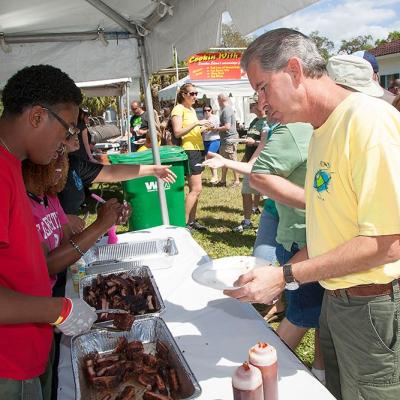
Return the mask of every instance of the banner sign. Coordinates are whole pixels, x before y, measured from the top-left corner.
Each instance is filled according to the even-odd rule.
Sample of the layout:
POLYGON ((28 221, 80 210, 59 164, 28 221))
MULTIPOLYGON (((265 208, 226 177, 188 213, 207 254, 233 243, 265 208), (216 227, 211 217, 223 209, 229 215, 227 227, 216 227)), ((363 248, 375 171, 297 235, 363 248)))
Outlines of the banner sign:
POLYGON ((241 56, 241 52, 219 51, 220 52, 201 53, 190 56, 187 61, 190 79, 193 80, 236 80, 241 78, 240 60, 241 56))

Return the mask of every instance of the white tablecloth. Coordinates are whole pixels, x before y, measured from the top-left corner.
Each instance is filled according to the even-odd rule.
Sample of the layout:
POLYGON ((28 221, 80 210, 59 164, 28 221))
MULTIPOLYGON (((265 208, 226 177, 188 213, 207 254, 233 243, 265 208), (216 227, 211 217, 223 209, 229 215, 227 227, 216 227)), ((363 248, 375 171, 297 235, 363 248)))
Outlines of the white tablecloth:
MULTIPOLYGON (((294 398, 312 400, 334 399, 329 393, 276 335, 252 306, 224 296, 222 292, 202 286, 193 281, 191 277, 192 272, 199 264, 209 260, 207 254, 192 238, 189 232, 183 228, 169 227, 165 226, 119 235, 120 242, 149 239, 173 237, 177 245, 179 254, 175 256, 172 267, 165 269, 153 269, 152 271, 165 303, 166 311, 162 316, 200 384, 202 391, 200 399, 207 400, 232 400, 231 376, 235 368, 247 359, 247 350, 259 341, 264 341, 272 345, 277 349, 279 368, 279 400, 290 400, 294 398)), ((70 353, 69 338, 62 336, 59 370, 59 385, 58 400, 75 400, 75 392, 70 353)), ((70 278, 67 283, 67 296, 75 296, 70 278)))

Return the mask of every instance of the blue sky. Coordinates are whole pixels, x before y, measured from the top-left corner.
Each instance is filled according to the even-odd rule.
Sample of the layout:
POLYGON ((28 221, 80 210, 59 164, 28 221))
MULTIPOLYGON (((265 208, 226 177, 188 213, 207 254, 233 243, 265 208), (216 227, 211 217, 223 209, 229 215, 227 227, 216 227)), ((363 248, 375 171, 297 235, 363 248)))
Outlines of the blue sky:
POLYGON ((346 40, 359 35, 371 34, 374 39, 385 38, 390 31, 400 30, 400 0, 321 0, 314 4, 264 27, 253 34, 259 35, 268 30, 280 27, 297 28, 301 31, 306 34, 316 30, 334 42, 336 48, 340 47, 340 43, 342 39, 346 40))

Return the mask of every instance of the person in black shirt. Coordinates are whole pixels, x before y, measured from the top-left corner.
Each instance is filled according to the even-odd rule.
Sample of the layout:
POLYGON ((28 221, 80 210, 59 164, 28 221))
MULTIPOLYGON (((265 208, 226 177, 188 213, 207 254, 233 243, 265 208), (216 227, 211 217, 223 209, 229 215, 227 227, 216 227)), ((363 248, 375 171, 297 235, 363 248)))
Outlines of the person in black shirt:
POLYGON ((105 165, 84 160, 71 153, 75 151, 79 148, 79 142, 77 138, 73 137, 67 141, 67 151, 69 154, 69 163, 70 163, 67 181, 65 188, 59 195, 60 202, 66 214, 70 214, 75 215, 79 214, 80 208, 85 199, 84 186, 97 182, 117 182, 124 181, 140 177, 153 175, 161 179, 166 182, 171 183, 175 181, 176 175, 170 170, 168 166, 160 165, 129 165, 125 164, 117 165, 105 165))
POLYGON ((132 115, 130 119, 130 130, 132 135, 131 140, 131 147, 132 151, 136 151, 140 146, 144 144, 145 138, 148 131, 149 124, 148 117, 148 112, 144 111, 139 102, 135 100, 131 102, 131 107, 132 115))
POLYGON ((89 112, 87 108, 80 108, 79 111, 77 126, 80 130, 78 135, 79 143, 79 149, 72 154, 75 154, 86 160, 94 161, 91 151, 90 146, 90 141, 88 129, 89 119, 89 112))

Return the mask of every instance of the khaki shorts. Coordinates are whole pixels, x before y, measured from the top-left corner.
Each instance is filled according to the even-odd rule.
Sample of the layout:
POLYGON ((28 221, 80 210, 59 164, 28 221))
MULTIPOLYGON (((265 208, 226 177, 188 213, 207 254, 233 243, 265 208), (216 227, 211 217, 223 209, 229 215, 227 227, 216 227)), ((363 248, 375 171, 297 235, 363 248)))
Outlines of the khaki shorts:
POLYGON ((242 188, 241 193, 244 194, 252 194, 256 195, 260 193, 249 185, 249 175, 244 175, 243 177, 242 184, 242 188))
POLYGON ((219 154, 223 156, 225 158, 235 161, 237 161, 237 144, 235 143, 228 144, 224 143, 223 145, 221 142, 221 148, 220 146, 219 154))

